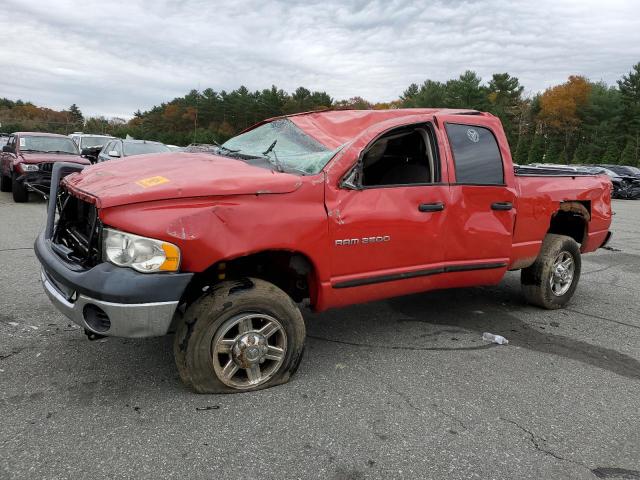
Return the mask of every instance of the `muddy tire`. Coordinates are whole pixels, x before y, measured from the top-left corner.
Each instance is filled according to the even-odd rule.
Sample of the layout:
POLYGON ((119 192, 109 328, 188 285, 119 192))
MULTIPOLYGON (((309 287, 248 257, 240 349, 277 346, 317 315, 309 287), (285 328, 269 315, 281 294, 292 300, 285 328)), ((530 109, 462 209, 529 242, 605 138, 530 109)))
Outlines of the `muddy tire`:
POLYGON ((19 203, 23 203, 29 201, 29 193, 25 185, 21 182, 17 181, 15 173, 12 176, 12 193, 14 202, 19 203))
POLYGON ((303 354, 305 338, 305 325, 300 310, 286 293, 274 285, 260 279, 249 278, 237 281, 228 281, 218 284, 188 307, 177 328, 174 340, 174 357, 182 381, 198 393, 235 393, 258 390, 286 383, 298 368, 303 354))
POLYGON ((0 174, 0 191, 3 192, 10 192, 12 189, 12 182, 11 177, 10 177, 0 174))
POLYGON ((561 308, 568 303, 575 291, 579 280, 581 269, 581 258, 579 245, 575 240, 568 236, 553 234, 548 234, 545 238, 540 252, 534 264, 521 271, 521 282, 524 295, 528 303, 547 309, 556 309, 561 308))

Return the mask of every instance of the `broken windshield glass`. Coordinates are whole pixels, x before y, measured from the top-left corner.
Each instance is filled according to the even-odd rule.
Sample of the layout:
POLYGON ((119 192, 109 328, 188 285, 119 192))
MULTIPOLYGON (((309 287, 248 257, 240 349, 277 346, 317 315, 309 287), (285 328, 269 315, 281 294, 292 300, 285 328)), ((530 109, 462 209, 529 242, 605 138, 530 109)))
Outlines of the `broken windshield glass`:
POLYGON ((315 174, 321 171, 328 162, 340 149, 331 150, 308 135, 288 119, 278 119, 232 138, 222 145, 220 153, 224 155, 228 152, 236 152, 245 157, 255 157, 266 158, 275 166, 279 166, 284 170, 292 170, 307 174, 315 174))

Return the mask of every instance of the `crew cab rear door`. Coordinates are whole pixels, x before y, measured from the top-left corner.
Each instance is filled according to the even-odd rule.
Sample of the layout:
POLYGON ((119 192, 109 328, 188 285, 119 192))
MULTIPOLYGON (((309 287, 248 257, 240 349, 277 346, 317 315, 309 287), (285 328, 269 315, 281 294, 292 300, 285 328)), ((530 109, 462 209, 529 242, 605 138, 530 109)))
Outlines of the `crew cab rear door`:
POLYGON ((378 288, 378 293, 401 287, 400 294, 408 291, 428 276, 431 282, 437 278, 444 260, 444 237, 442 233, 448 213, 446 208, 449 196, 446 171, 431 116, 418 119, 416 115, 410 123, 383 123, 369 129, 343 155, 350 156, 353 169, 326 190, 326 205, 329 221, 329 228, 332 288, 349 295, 363 288, 375 297, 369 287, 378 288), (355 170, 358 174, 351 187, 344 182, 355 170))
POLYGON ((513 171, 508 144, 500 123, 495 117, 468 115, 444 115, 437 118, 444 142, 447 142, 447 156, 451 180, 450 191, 451 197, 448 220, 446 227, 446 262, 448 271, 483 270, 494 270, 498 279, 508 264, 511 253, 515 216, 516 192, 513 186, 513 171))

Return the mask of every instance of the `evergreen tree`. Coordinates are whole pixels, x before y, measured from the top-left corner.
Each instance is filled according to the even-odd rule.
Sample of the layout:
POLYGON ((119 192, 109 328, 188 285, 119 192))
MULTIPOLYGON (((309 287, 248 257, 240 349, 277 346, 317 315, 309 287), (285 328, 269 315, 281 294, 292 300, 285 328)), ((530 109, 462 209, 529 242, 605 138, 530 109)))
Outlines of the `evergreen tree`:
POLYGON ((625 165, 637 166, 638 164, 635 157, 636 147, 634 139, 629 139, 626 144, 621 154, 620 159, 620 164, 625 165))
POLYGON ((536 163, 540 163, 544 162, 545 144, 545 140, 543 134, 535 134, 532 141, 527 160, 527 164, 536 163))
POLYGON ((447 99, 447 105, 453 108, 485 109, 486 105, 486 88, 481 86, 482 80, 475 72, 468 70, 454 80, 450 80, 446 83, 447 99))
POLYGON ((607 147, 601 161, 604 164, 617 164, 620 159, 621 153, 616 143, 611 141, 607 147))
POLYGON ((566 150, 562 150, 558 158, 558 163, 564 165, 568 164, 568 156, 566 150))
POLYGON ((552 137, 547 143, 547 145, 544 156, 544 163, 552 163, 556 164, 560 163, 560 155, 563 150, 561 142, 557 137, 552 137))
POLYGON ((84 118, 82 113, 76 104, 75 103, 70 106, 68 111, 70 117, 70 121, 75 124, 81 126, 84 124, 84 118))
POLYGON ((521 97, 524 87, 519 84, 518 78, 512 77, 507 73, 493 74, 492 78, 489 82, 487 90, 488 107, 489 111, 501 119, 507 137, 510 144, 515 145, 517 141, 517 135, 520 126, 518 120, 521 114, 522 101, 521 97))
POLYGON ((531 145, 531 140, 530 135, 526 134, 522 134, 519 138, 515 152, 514 159, 515 163, 522 165, 528 163, 528 158, 529 152, 531 145))
POLYGON ((589 155, 589 150, 587 145, 584 141, 580 141, 580 142, 574 152, 571 163, 578 164, 584 164, 588 163, 589 155))

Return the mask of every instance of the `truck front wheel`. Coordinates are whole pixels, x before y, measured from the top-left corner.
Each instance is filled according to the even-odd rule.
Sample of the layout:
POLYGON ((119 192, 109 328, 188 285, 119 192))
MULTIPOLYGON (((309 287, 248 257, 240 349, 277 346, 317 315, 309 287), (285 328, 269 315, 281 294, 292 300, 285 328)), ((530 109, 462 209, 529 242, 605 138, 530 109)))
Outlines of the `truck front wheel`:
POLYGON ((14 202, 19 203, 27 202, 29 198, 29 193, 26 186, 21 182, 18 181, 15 172, 12 176, 12 193, 14 202))
POLYGON ((11 177, 4 175, 0 173, 0 191, 5 192, 9 192, 11 191, 11 187, 12 181, 11 177))
POLYGON ((305 325, 300 310, 286 293, 274 285, 260 279, 248 278, 237 281, 228 281, 218 284, 188 307, 178 326, 174 341, 174 354, 178 371, 183 382, 198 393, 233 393, 263 389, 287 382, 297 369, 302 357, 305 338, 305 325))
POLYGON ((529 303, 548 309, 557 309, 563 307, 572 297, 577 286, 581 270, 581 259, 579 245, 575 240, 568 236, 553 234, 548 234, 545 238, 540 252, 534 264, 521 271, 521 280, 524 296, 529 303))

